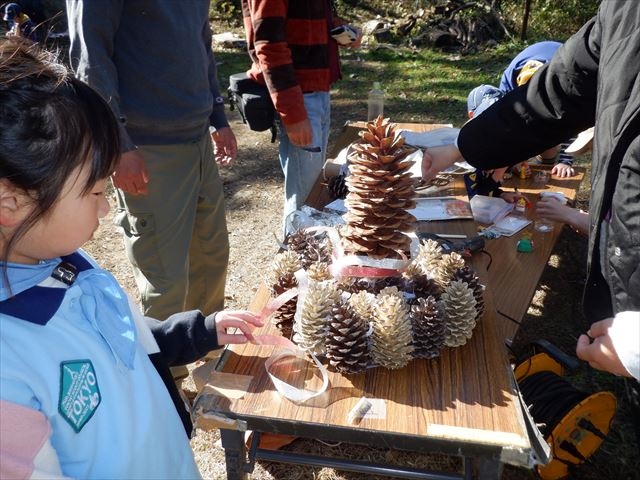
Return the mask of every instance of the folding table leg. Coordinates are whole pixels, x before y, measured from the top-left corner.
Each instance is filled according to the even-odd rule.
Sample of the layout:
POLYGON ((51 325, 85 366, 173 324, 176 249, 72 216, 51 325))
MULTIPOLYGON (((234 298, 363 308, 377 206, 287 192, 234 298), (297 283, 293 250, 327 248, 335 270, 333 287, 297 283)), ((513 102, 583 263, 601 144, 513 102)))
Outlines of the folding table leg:
POLYGON ((246 457, 246 450, 244 436, 244 432, 236 430, 220 429, 222 445, 225 451, 226 469, 228 480, 247 480, 249 477, 245 469, 247 464, 246 457))
POLYGON ((504 465, 498 457, 491 457, 487 456, 478 458, 476 463, 477 469, 477 478, 480 480, 499 480, 502 476, 504 465))

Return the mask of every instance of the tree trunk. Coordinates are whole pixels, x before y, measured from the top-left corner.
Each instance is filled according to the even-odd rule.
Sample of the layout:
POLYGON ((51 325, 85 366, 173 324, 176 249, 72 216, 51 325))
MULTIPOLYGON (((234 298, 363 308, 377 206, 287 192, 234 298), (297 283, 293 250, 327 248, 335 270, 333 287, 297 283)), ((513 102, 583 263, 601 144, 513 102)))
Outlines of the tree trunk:
POLYGON ((521 39, 522 41, 526 40, 527 36, 528 21, 530 12, 531 4, 531 0, 526 0, 525 3, 525 10, 524 10, 522 26, 521 33, 521 39))

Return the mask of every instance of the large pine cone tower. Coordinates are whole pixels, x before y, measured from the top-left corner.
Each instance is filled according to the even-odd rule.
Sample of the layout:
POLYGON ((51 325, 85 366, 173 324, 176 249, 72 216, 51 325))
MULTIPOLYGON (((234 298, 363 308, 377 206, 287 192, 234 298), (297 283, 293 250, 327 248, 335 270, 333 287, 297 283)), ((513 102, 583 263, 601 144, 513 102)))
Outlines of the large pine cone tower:
POLYGON ((400 259, 404 256, 409 257, 411 239, 402 232, 414 232, 416 218, 406 211, 416 206, 414 198, 415 186, 409 170, 413 162, 405 159, 414 150, 404 144, 404 139, 396 132, 395 125, 379 116, 376 120, 367 124, 367 130, 361 133, 361 142, 354 144, 354 151, 349 157, 349 175, 346 181, 348 192, 345 202, 347 212, 344 217, 346 224, 342 234, 342 245, 345 253, 366 256, 377 259, 400 259))

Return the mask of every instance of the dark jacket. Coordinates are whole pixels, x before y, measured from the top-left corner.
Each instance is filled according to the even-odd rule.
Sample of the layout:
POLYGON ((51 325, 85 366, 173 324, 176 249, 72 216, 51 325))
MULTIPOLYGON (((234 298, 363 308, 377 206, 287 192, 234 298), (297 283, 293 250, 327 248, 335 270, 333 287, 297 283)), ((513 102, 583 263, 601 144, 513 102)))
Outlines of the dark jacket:
POLYGON ((595 124, 591 186, 588 269, 584 301, 585 313, 591 323, 623 311, 640 311, 640 3, 621 0, 603 0, 597 15, 559 49, 551 62, 540 69, 527 85, 514 90, 484 112, 482 116, 466 124, 461 130, 457 145, 465 159, 478 168, 487 169, 499 167, 505 160, 515 164, 520 159, 530 157, 595 124))

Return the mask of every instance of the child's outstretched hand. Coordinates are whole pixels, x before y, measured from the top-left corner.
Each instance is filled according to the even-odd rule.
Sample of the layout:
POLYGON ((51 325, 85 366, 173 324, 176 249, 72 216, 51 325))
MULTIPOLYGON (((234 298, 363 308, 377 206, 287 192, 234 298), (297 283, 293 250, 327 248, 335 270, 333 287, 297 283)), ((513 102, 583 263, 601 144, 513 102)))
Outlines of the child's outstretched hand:
POLYGON ((215 317, 215 320, 218 344, 242 344, 248 341, 255 341, 252 332, 253 328, 263 326, 263 321, 255 314, 251 312, 243 310, 230 310, 218 312, 215 317), (228 328, 237 328, 239 331, 235 333, 227 333, 228 328))

